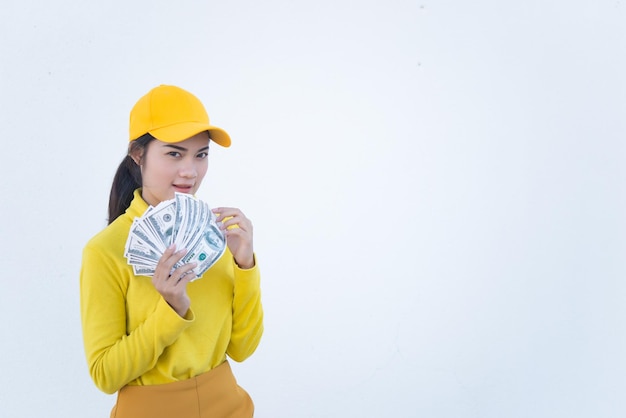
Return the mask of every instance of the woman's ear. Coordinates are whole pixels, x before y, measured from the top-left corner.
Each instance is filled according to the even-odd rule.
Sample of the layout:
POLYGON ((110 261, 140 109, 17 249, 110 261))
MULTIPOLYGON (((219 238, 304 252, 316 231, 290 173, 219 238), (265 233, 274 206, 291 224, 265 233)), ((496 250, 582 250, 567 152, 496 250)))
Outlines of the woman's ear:
POLYGON ((141 164, 143 157, 144 150, 142 148, 138 148, 132 147, 133 148, 129 149, 129 154, 128 154, 133 161, 139 166, 141 166, 141 164))

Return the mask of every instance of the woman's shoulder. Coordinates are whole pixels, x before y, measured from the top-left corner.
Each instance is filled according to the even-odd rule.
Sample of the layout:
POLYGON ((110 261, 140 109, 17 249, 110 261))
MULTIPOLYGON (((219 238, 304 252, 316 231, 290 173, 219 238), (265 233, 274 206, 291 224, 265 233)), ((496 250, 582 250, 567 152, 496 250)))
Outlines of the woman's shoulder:
POLYGON ((129 277, 133 270, 128 271, 129 267, 124 256, 126 241, 131 221, 121 216, 90 239, 83 248, 81 274, 81 288, 96 289, 100 290, 114 288, 124 291, 128 288, 129 277))
POLYGON ((89 248, 106 252, 110 250, 117 252, 119 248, 124 248, 132 221, 128 216, 122 215, 96 234, 86 243, 85 248, 89 248))
POLYGON ((134 192, 134 197, 126 212, 117 217, 114 221, 92 237, 86 244, 86 248, 103 249, 114 248, 116 251, 120 246, 124 248, 132 223, 134 218, 139 216, 147 209, 147 205, 140 196, 139 189, 134 192))

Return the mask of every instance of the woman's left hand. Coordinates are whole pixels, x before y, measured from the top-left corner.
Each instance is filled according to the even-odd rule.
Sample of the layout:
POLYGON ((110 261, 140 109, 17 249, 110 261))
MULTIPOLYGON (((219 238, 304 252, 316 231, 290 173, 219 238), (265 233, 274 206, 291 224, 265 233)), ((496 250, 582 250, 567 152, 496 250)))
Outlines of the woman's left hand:
POLYGON ((238 208, 223 207, 211 209, 217 216, 217 221, 220 228, 226 237, 228 247, 233 255, 236 263, 241 269, 248 269, 254 267, 255 263, 253 249, 253 227, 251 222, 238 208))

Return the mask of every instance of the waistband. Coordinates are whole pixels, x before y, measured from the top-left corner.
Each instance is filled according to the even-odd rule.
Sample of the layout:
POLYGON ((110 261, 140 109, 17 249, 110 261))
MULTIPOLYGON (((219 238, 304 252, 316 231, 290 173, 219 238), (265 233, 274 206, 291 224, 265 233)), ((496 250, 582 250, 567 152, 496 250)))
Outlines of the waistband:
POLYGON ((200 418, 216 416, 229 416, 245 418, 253 417, 254 405, 247 392, 237 384, 229 363, 226 361, 212 370, 190 379, 158 385, 136 386, 124 386, 118 393, 117 402, 111 413, 111 418, 169 418, 174 416, 178 418, 200 418))

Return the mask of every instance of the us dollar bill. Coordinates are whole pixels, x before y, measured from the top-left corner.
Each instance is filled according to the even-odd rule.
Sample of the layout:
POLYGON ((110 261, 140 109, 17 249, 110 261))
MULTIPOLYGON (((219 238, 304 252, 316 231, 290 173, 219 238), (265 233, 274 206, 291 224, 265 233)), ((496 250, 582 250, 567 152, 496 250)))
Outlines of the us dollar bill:
POLYGON ((130 229, 125 247, 125 256, 129 265, 133 266, 134 275, 153 276, 157 265, 164 252, 171 244, 175 244, 177 249, 187 249, 185 256, 174 266, 172 270, 189 263, 198 263, 194 269, 195 279, 199 278, 224 254, 226 247, 226 240, 216 221, 216 217, 207 203, 188 194, 176 193, 174 198, 162 202, 155 206, 149 206, 142 216, 134 219, 130 229))

